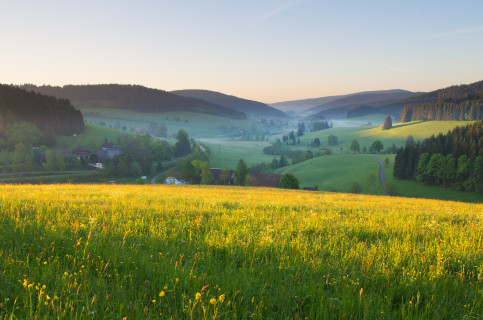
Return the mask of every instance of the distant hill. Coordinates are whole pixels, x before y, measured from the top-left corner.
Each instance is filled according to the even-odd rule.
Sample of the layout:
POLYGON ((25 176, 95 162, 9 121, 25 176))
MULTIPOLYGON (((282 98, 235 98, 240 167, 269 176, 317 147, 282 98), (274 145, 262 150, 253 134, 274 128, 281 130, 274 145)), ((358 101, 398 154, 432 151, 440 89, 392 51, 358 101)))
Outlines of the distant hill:
POLYGON ((330 102, 339 98, 344 97, 344 95, 337 95, 335 96, 330 96, 317 98, 297 100, 288 101, 269 104, 273 107, 286 112, 294 111, 299 113, 314 107, 330 102))
POLYGON ((285 111, 295 111, 302 114, 311 115, 315 116, 315 118, 345 118, 347 110, 358 106, 370 104, 381 104, 379 103, 403 99, 418 94, 418 93, 408 91, 399 89, 395 89, 391 90, 369 91, 355 93, 344 95, 330 96, 312 99, 298 100, 276 103, 270 105, 285 111), (320 113, 328 110, 332 110, 326 114, 320 113), (339 111, 334 109, 342 107, 339 111))
POLYGON ((415 95, 406 98, 385 103, 377 103, 370 105, 357 106, 347 110, 347 117, 357 117, 374 113, 387 113, 395 116, 403 122, 419 120, 478 120, 482 119, 483 109, 483 80, 475 83, 467 85, 458 85, 425 93, 415 95))
POLYGON ((210 114, 236 119, 243 119, 247 117, 244 113, 230 108, 206 101, 194 98, 183 97, 166 91, 135 85, 103 84, 99 85, 67 85, 63 87, 24 85, 23 88, 69 100, 78 108, 97 108, 95 107, 126 109, 131 111, 156 113, 161 112, 180 111, 210 114))
POLYGON ((49 136, 49 139, 56 135, 70 135, 76 133, 82 133, 84 130, 84 121, 81 112, 73 107, 68 100, 33 92, 29 92, 23 89, 7 85, 0 85, 0 125, 3 127, 11 124, 15 122, 27 122, 35 125, 45 137, 49 136))
POLYGON ((213 91, 205 90, 177 90, 171 92, 180 96, 199 99, 234 109, 251 115, 265 117, 275 117, 282 118, 289 117, 281 111, 266 104, 251 100, 244 99, 237 97, 213 91))

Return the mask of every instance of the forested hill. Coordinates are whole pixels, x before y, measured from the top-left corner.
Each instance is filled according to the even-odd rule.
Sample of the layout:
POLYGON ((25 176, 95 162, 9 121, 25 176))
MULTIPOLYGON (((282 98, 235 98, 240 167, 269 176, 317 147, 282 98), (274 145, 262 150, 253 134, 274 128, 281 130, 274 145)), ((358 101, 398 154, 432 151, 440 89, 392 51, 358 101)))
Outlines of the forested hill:
POLYGON ((406 100, 406 104, 401 111, 400 117, 401 121, 406 122, 418 120, 481 120, 483 116, 483 80, 472 84, 455 86, 412 97, 406 100), (412 103, 415 99, 417 101, 412 103))
POLYGON ((0 84, 0 120, 6 125, 10 125, 14 123, 24 121, 35 125, 41 132, 44 136, 63 135, 70 135, 76 133, 80 133, 84 131, 84 121, 81 112, 75 109, 68 100, 45 95, 33 92, 29 92, 20 88, 0 84))
POLYGON ((208 90, 178 90, 171 92, 181 96, 201 99, 216 104, 225 106, 235 110, 256 116, 265 117, 274 117, 283 118, 288 117, 285 113, 266 104, 251 100, 244 99, 234 96, 208 90))
POLYGON ((417 93, 398 89, 396 90, 374 91, 363 92, 347 95, 324 104, 312 108, 307 111, 316 112, 311 118, 323 118, 333 119, 360 116, 373 113, 387 113, 398 116, 403 105, 389 105, 396 101, 417 95, 417 93), (380 108, 387 105, 387 108, 380 108))
POLYGON ((242 112, 199 99, 183 97, 172 93, 161 90, 148 88, 142 86, 134 85, 104 84, 100 85, 67 85, 62 87, 23 85, 28 90, 33 90, 41 93, 55 96, 61 98, 69 99, 73 105, 79 108, 95 108, 97 107, 125 109, 140 112, 150 112, 154 113, 161 112, 178 111, 204 113, 237 119, 243 119, 247 116, 242 112))

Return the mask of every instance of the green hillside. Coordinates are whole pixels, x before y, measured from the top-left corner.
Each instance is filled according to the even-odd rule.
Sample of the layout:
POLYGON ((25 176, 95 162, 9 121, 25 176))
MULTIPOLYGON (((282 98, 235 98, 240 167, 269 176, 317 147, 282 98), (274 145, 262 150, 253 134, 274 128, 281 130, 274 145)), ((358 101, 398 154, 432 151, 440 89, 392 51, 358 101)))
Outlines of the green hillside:
MULTIPOLYGON (((379 163, 368 156, 354 155, 333 155, 329 156, 317 157, 291 167, 287 172, 294 174, 299 180, 301 188, 306 187, 312 187, 318 184, 318 190, 344 192, 349 192, 351 185, 356 181, 362 188, 362 193, 367 194, 384 194, 384 190, 379 181, 379 163), (377 179, 373 183, 369 183, 369 176, 372 175, 377 179)), ((286 170, 286 169, 280 169, 276 172, 280 173, 286 170)))
POLYGON ((334 128, 306 134, 300 138, 302 145, 306 145, 318 137, 321 143, 321 147, 326 148, 330 148, 334 151, 340 150, 341 147, 346 152, 352 140, 357 139, 361 147, 365 146, 368 148, 375 140, 379 140, 383 143, 384 147, 389 147, 393 144, 399 147, 404 145, 408 136, 412 135, 415 140, 422 140, 432 135, 436 135, 440 133, 446 133, 457 126, 470 123, 471 122, 449 121, 417 121, 406 123, 396 123, 391 130, 382 130, 380 126, 349 127, 341 128, 334 128), (335 146, 328 146, 328 135, 334 135, 338 137, 338 144, 335 146))
POLYGON ((129 110, 139 112, 146 112, 157 113, 177 111, 181 112, 186 111, 191 112, 211 114, 236 119, 243 119, 247 116, 242 112, 202 100, 198 99, 179 96, 175 94, 161 90, 148 88, 142 86, 134 85, 103 84, 101 85, 67 85, 62 87, 44 86, 24 85, 23 88, 65 99, 69 99, 73 105, 79 108, 112 108, 129 110))

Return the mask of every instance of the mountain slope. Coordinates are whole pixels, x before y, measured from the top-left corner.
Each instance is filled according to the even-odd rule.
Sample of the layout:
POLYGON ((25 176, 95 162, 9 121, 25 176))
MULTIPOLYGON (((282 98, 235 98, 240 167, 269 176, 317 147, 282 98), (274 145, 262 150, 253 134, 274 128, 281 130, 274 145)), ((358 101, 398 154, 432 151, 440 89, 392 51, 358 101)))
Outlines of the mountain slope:
POLYGON ((247 113, 255 116, 276 117, 287 117, 287 115, 281 111, 266 104, 251 100, 244 99, 237 97, 213 91, 205 90, 177 90, 171 92, 184 97, 194 98, 225 106, 238 111, 247 113))
POLYGON ((183 97, 166 91, 135 85, 103 84, 99 85, 67 85, 63 87, 42 86, 24 85, 23 88, 55 96, 60 98, 69 99, 73 105, 79 108, 93 108, 98 107, 124 109, 140 112, 159 112, 180 111, 212 114, 235 119, 243 119, 247 116, 242 112, 199 99, 183 97))
POLYGON ((410 91, 395 89, 397 90, 376 91, 372 91, 350 94, 315 107, 309 109, 307 112, 314 113, 326 110, 328 110, 343 106, 348 107, 357 105, 370 104, 377 104, 383 102, 398 100, 410 97, 418 94, 410 91))
MULTIPOLYGON (((339 107, 346 106, 348 107, 361 105, 370 103, 372 104, 397 100, 409 97, 418 94, 416 93, 399 89, 394 89, 392 90, 366 91, 344 95, 330 96, 311 99, 298 100, 276 103, 270 105, 276 108, 287 111, 294 110, 305 114, 312 115, 316 114, 322 111, 329 110, 339 107)), ((337 114, 338 113, 331 112, 328 116, 337 114)), ((342 112, 345 116, 346 109, 342 112)))
POLYGON ((459 85, 437 90, 408 100, 408 103, 402 108, 400 116, 402 122, 407 122, 417 120, 482 120, 483 112, 483 80, 469 85, 459 85))
MULTIPOLYGON (((404 122, 418 120, 478 120, 482 118, 483 110, 483 80, 469 85, 457 85, 446 88, 440 89, 427 93, 418 94, 407 98, 386 103, 381 103, 369 105, 357 106, 347 110, 347 117, 357 117, 375 113, 385 113, 393 115, 404 122)), ((341 110, 334 109, 320 113, 326 115, 331 112, 340 112, 341 110)))

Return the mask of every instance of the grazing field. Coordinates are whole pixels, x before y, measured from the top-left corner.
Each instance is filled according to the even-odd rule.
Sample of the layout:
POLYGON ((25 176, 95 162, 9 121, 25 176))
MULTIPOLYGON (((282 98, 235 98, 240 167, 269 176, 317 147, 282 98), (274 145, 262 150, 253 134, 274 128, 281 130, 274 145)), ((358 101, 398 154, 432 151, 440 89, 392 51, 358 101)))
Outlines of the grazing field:
POLYGON ((233 188, 189 186, 160 186, 70 185, 30 186, 0 185, 0 318, 111 318, 238 319, 243 318, 266 319, 339 319, 480 319, 483 315, 483 205, 427 200, 254 188, 233 188))
MULTIPOLYGON (((312 187, 317 184, 319 190, 329 191, 348 192, 352 184, 356 181, 362 188, 362 193, 367 194, 376 194, 381 195, 385 193, 379 179, 380 166, 377 161, 365 155, 331 155, 329 156, 316 157, 293 166, 287 172, 294 174, 299 179, 300 187, 312 187), (375 179, 370 181, 369 176, 372 175, 375 179)), ((282 168, 277 171, 278 174, 282 172, 288 168, 282 168)))
POLYGON ((264 141, 252 141, 230 140, 224 139, 200 139, 199 141, 206 145, 210 148, 211 152, 209 155, 209 160, 211 167, 218 168, 229 167, 227 168, 235 169, 239 160, 243 158, 247 165, 250 166, 260 162, 271 162, 274 157, 278 158, 281 156, 275 155, 268 155, 263 153, 263 148, 270 145, 270 142, 264 141))
POLYGON ((361 150, 365 145, 368 149, 375 140, 380 140, 386 149, 394 144, 398 147, 404 146, 408 136, 412 135, 415 140, 423 140, 434 134, 445 133, 458 126, 462 126, 472 123, 468 121, 417 121, 406 123, 396 123, 391 130, 382 130, 380 126, 347 127, 341 128, 334 128, 305 134, 300 139, 302 145, 306 145, 318 137, 321 143, 321 147, 333 149, 331 151, 339 151, 341 147, 344 151, 348 151, 350 145, 353 140, 358 140, 361 150), (334 135, 338 137, 338 144, 335 146, 328 146, 328 135, 334 135))

